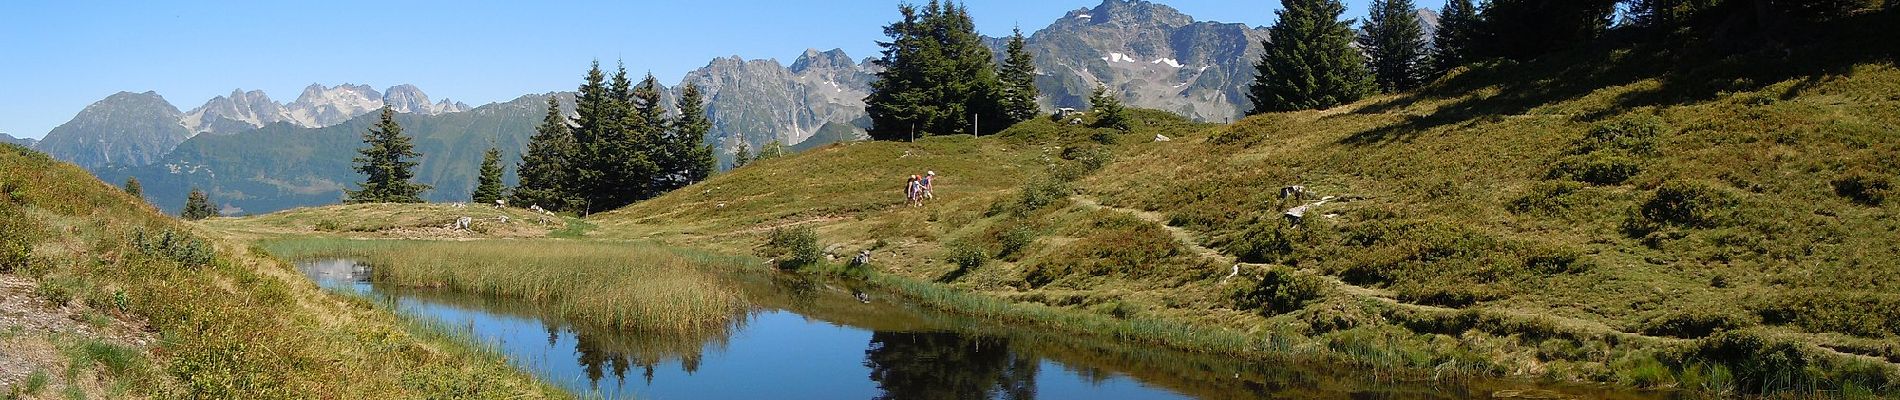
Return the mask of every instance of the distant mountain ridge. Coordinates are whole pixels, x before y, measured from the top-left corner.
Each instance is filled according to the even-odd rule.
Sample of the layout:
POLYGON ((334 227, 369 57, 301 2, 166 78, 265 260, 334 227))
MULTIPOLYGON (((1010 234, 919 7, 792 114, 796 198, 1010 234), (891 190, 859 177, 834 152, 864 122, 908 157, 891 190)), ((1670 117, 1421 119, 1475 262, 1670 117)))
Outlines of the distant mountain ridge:
POLYGON ((188 112, 184 112, 155 92, 121 92, 89 105, 70 120, 49 132, 34 147, 54 157, 94 170, 110 165, 142 166, 153 162, 187 139, 200 134, 230 134, 247 131, 279 122, 310 129, 331 126, 379 109, 387 103, 400 112, 425 115, 436 115, 470 110, 468 105, 447 100, 431 104, 427 95, 413 85, 396 85, 383 94, 366 85, 345 84, 331 87, 312 84, 291 104, 279 104, 262 91, 235 90, 229 95, 216 97, 188 112))
POLYGON ((296 100, 288 104, 277 103, 262 91, 233 90, 230 95, 215 97, 201 106, 186 113, 182 123, 194 133, 229 134, 262 127, 276 122, 287 122, 300 127, 315 128, 330 126, 378 109, 388 103, 396 112, 429 115, 466 111, 474 107, 447 99, 432 104, 427 94, 417 87, 407 84, 393 86, 382 93, 367 85, 343 84, 329 87, 314 83, 304 89, 296 100))

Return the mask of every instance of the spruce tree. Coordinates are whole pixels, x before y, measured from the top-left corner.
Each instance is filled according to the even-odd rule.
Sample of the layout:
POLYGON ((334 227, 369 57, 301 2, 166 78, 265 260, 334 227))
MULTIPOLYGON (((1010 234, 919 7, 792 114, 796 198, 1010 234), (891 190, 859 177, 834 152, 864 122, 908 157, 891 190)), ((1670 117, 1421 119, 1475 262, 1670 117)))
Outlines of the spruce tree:
POLYGON ((501 153, 498 148, 492 147, 485 152, 479 168, 478 182, 472 193, 472 202, 480 204, 489 204, 503 198, 505 189, 502 182, 503 169, 500 163, 501 153))
POLYGON ((216 215, 217 211, 208 198, 208 194, 195 187, 190 190, 185 206, 181 212, 181 217, 187 220, 202 220, 216 215))
POLYGON ((1472 0, 1447 0, 1447 3, 1440 13, 1440 26, 1434 34, 1432 50, 1430 54, 1426 81, 1433 81, 1442 77, 1450 71, 1469 62, 1471 41, 1474 36, 1478 21, 1477 11, 1472 0))
MULTIPOLYGON (((891 42, 880 42, 882 56, 873 62, 883 68, 872 85, 872 92, 866 99, 867 112, 872 120, 871 137, 882 140, 898 140, 910 137, 913 131, 924 134, 970 133, 974 121, 1006 121, 993 55, 977 33, 965 7, 953 2, 946 3, 933 0, 920 11, 909 5, 899 5, 901 20, 884 28, 891 42)), ((1000 123, 990 123, 978 134, 998 131, 1007 125, 1000 123)))
POLYGON ((1422 76, 1419 70, 1426 48, 1422 28, 1417 18, 1414 3, 1410 0, 1373 0, 1370 6, 1370 14, 1359 39, 1359 44, 1369 58, 1368 65, 1380 90, 1387 93, 1407 91, 1417 87, 1422 76))
POLYGON ((669 154, 675 154, 663 175, 670 179, 662 185, 663 190, 672 190, 704 180, 717 168, 711 145, 706 143, 706 138, 712 127, 711 123, 706 114, 704 97, 697 85, 687 84, 682 90, 676 106, 681 115, 673 123, 666 141, 669 154))
POLYGON ((1006 56, 999 73, 1001 96, 1000 100, 1006 126, 1035 118, 1041 111, 1038 101, 1039 93, 1035 83, 1036 69, 1033 58, 1026 49, 1025 38, 1019 28, 1014 30, 1006 47, 1006 56))
POLYGON ((1099 128, 1109 128, 1124 132, 1130 131, 1130 126, 1125 108, 1118 97, 1109 93, 1106 85, 1098 84, 1090 99, 1092 113, 1096 114, 1096 120, 1092 126, 1099 128))
POLYGON ((749 145, 741 139, 733 156, 733 161, 732 168, 736 169, 737 168, 743 167, 753 161, 753 156, 749 149, 749 145))
POLYGON ((142 198, 142 184, 134 177, 129 177, 123 184, 123 190, 130 195, 136 198, 142 198))
POLYGON ((565 193, 573 203, 569 209, 584 214, 593 210, 593 203, 599 199, 604 186, 602 182, 605 172, 601 169, 603 154, 609 130, 617 121, 611 110, 614 100, 605 81, 606 77, 599 67, 599 62, 595 61, 584 75, 583 82, 576 92, 575 111, 571 132, 574 140, 574 156, 569 161, 566 176, 567 182, 562 185, 565 193))
POLYGON ((1346 9, 1338 0, 1282 0, 1283 9, 1278 12, 1278 20, 1269 30, 1270 40, 1265 43, 1266 51, 1257 65, 1257 74, 1249 89, 1249 98, 1254 105, 1249 114, 1329 108, 1357 101, 1370 91, 1372 84, 1362 53, 1351 46, 1355 35, 1348 22, 1337 19, 1346 9))
POLYGON ((379 122, 363 134, 364 147, 359 150, 360 155, 354 158, 355 170, 365 175, 365 181, 360 184, 358 190, 346 190, 349 203, 422 203, 420 195, 429 186, 410 182, 414 175, 413 168, 419 163, 410 160, 421 155, 414 148, 408 137, 403 135, 401 126, 394 121, 394 111, 386 104, 382 110, 379 122))
POLYGON ((574 139, 569 125, 570 121, 561 111, 557 96, 548 96, 547 111, 543 121, 537 127, 517 168, 519 183, 513 193, 513 202, 522 205, 538 205, 547 209, 562 210, 573 210, 577 199, 569 188, 571 169, 575 166, 574 159, 578 156, 574 139))
POLYGON ((1481 8, 1476 38, 1470 42, 1473 56, 1526 60, 1548 53, 1576 47, 1596 39, 1608 30, 1619 0, 1571 0, 1559 1, 1537 0, 1487 0, 1481 8))

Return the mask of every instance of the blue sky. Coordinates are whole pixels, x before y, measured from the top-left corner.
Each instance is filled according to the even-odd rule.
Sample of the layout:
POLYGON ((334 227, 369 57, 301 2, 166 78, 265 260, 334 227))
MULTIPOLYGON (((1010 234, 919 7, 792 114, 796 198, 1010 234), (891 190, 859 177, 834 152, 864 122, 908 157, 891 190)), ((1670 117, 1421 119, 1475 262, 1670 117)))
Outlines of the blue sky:
MULTIPOLYGON (((23 1, 0 2, 0 131, 19 137, 40 137, 93 102, 120 91, 156 91, 184 112, 237 88, 267 91, 275 101, 290 102, 309 84, 367 83, 379 90, 402 83, 416 84, 437 101, 445 97, 475 105, 509 100, 524 94, 574 89, 589 60, 623 60, 632 72, 650 71, 668 85, 715 57, 774 58, 788 64, 807 48, 842 48, 857 60, 874 55, 882 26, 894 19, 896 0, 773 1, 731 0, 582 2, 557 0, 524 2, 370 1, 279 2, 273 1, 23 1)), ((998 37, 1019 24, 1027 33, 1040 29, 1070 10, 1097 6, 1102 0, 968 0, 967 4, 982 33, 998 37)), ((1197 19, 1263 26, 1271 23, 1278 0, 1161 0, 1197 19)), ((1347 18, 1362 16, 1368 0, 1348 0, 1347 18)), ((1421 7, 1440 8, 1443 0, 1417 0, 1421 7)))

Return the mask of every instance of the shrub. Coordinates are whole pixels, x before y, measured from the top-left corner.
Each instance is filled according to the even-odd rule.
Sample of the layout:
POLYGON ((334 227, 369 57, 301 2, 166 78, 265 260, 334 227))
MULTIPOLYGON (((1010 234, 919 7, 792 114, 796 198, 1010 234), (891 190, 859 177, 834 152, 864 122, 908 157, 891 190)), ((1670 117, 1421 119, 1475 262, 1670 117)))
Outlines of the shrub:
POLYGON ((1718 333, 1702 340, 1679 356, 1683 360, 1678 364, 1692 364, 1699 361, 1726 367, 1731 373, 1739 387, 1758 392, 1769 392, 1813 386, 1815 382, 1807 367, 1817 363, 1816 357, 1793 342, 1771 338, 1759 333, 1742 331, 1718 333))
POLYGON ((26 268, 31 256, 32 243, 36 236, 35 227, 26 220, 27 216, 19 211, 17 206, 7 203, 0 203, 0 273, 8 273, 26 268))
POLYGON ((1258 309, 1268 315, 1278 315, 1298 310, 1310 303, 1326 296, 1330 288, 1328 284, 1320 278, 1295 272, 1282 268, 1272 268, 1250 287, 1242 287, 1230 294, 1231 298, 1238 307, 1244 309, 1258 309))
POLYGON ((1736 211, 1740 204, 1739 197, 1716 184, 1700 181, 1671 181, 1658 188, 1654 196, 1641 207, 1640 214, 1646 220, 1658 223, 1693 228, 1713 228, 1727 225, 1734 222, 1736 211))
POLYGON ((1637 160, 1619 153, 1601 151, 1566 157, 1555 164, 1546 176, 1550 179, 1567 179, 1599 185, 1616 185, 1627 181, 1641 172, 1642 168, 1637 160))
POLYGON ((958 268, 943 280, 949 281, 982 267, 988 262, 989 256, 983 249, 973 244, 959 241, 948 245, 946 260, 958 268))
POLYGON ((1706 337, 1717 332, 1728 331, 1755 326, 1759 323, 1751 316, 1731 311, 1724 311, 1710 307, 1691 307, 1669 313, 1652 318, 1643 324, 1641 331, 1646 335, 1675 337, 1692 339, 1706 337))
POLYGON ((1026 216, 1065 199, 1073 192, 1068 184, 1052 177, 1046 177, 1028 182, 1022 189, 1013 206, 1007 210, 1017 216, 1026 216))
POLYGON ((998 241, 1001 248, 998 253, 999 258, 1015 260, 1024 254, 1021 253, 1028 248, 1037 238, 1036 232, 1028 227, 1020 224, 1011 227, 1003 232, 998 241))
POLYGON ((1275 219, 1258 219, 1244 230, 1228 238, 1219 247, 1231 254, 1235 254, 1242 262, 1261 263, 1279 263, 1295 252, 1295 229, 1289 227, 1275 219))
POLYGON ((141 229, 134 233, 133 242, 140 252, 147 255, 162 257, 172 260, 186 267, 201 267, 210 265, 214 257, 214 250, 207 242, 187 233, 166 229, 151 233, 141 229))
POLYGON ((782 227, 773 229, 764 250, 764 255, 777 258, 777 267, 781 269, 794 270, 819 263, 823 257, 823 251, 815 231, 809 227, 782 227))
POLYGON ((1569 181, 1549 181, 1536 183, 1527 194, 1511 202, 1507 207, 1512 213, 1551 216, 1558 215, 1575 205, 1570 196, 1583 190, 1587 187, 1581 183, 1569 181))
POLYGON ((1090 139, 1097 143, 1104 145, 1113 145, 1118 142, 1121 132, 1110 129, 1096 129, 1091 134, 1090 139))
POLYGON ((314 224, 314 229, 318 231, 329 232, 337 232, 343 229, 341 225, 337 221, 329 219, 323 219, 314 224))
POLYGON ((1525 252, 1523 266, 1525 270, 1543 274, 1571 274, 1587 272, 1592 266, 1580 251, 1566 247, 1533 247, 1525 252))
POLYGON ((1876 174, 1860 169, 1856 169, 1833 181, 1832 186, 1837 195, 1848 198, 1856 203, 1868 206, 1881 206, 1889 194, 1893 192, 1893 183, 1887 176, 1876 174))
POLYGON ((1769 299, 1766 306, 1758 312, 1764 321, 1771 324, 1792 324, 1813 332, 1835 332, 1864 337, 1879 338, 1900 335, 1900 296, 1845 292, 1837 290, 1803 289, 1787 292, 1769 299))
POLYGON ((1596 125, 1585 136, 1573 144, 1573 154, 1583 154, 1607 150, 1620 150, 1634 155, 1645 156, 1656 154, 1656 139, 1668 131, 1667 125, 1658 117, 1645 115, 1628 117, 1596 125))
POLYGON ((1060 155, 1062 159, 1074 162, 1078 166, 1080 171, 1084 174, 1098 170, 1112 162, 1114 158, 1113 153, 1103 146, 1087 145, 1078 145, 1065 148, 1060 155))

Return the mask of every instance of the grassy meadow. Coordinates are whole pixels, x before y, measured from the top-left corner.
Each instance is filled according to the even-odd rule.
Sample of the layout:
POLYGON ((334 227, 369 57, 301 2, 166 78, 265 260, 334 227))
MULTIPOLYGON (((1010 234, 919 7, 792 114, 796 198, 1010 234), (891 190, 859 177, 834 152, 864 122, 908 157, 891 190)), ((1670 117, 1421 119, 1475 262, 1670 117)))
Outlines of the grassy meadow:
MULTIPOLYGON (((210 398, 394 398, 446 395, 467 398, 561 398, 567 396, 468 344, 409 323, 379 305, 326 294, 285 264, 246 244, 228 240, 167 216, 79 168, 14 145, 0 145, 0 272, 37 282, 37 295, 47 302, 88 309, 95 326, 131 325, 156 339, 141 345, 136 333, 92 329, 92 334, 56 334, 3 327, 8 348, 55 349, 40 370, 6 396, 210 398)), ((24 361, 39 351, 18 354, 24 361)))

